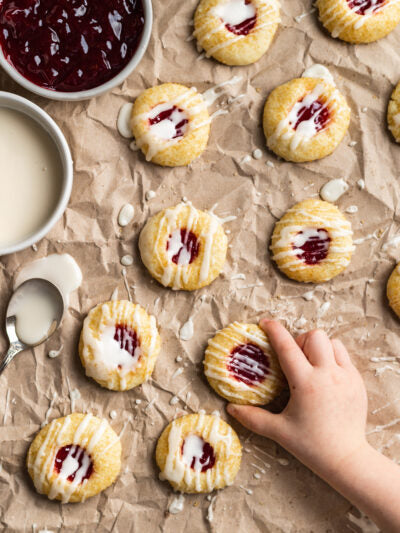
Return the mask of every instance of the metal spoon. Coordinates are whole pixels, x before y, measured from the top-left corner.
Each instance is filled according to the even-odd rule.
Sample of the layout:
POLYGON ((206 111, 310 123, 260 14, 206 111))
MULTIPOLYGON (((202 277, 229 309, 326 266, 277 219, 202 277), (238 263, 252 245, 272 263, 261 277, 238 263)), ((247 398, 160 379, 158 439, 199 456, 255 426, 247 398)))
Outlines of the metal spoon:
POLYGON ((17 288, 10 299, 7 310, 6 317, 6 331, 10 344, 9 348, 3 360, 0 364, 0 375, 6 367, 18 353, 26 349, 31 348, 40 344, 47 340, 54 332, 58 327, 62 319, 64 311, 64 302, 62 294, 56 286, 47 280, 38 278, 34 278, 26 281, 17 288), (51 299, 54 315, 50 328, 46 335, 35 344, 29 344, 22 341, 18 338, 16 327, 16 317, 14 309, 16 308, 18 299, 22 299, 25 293, 33 290, 37 290, 42 292, 51 299))

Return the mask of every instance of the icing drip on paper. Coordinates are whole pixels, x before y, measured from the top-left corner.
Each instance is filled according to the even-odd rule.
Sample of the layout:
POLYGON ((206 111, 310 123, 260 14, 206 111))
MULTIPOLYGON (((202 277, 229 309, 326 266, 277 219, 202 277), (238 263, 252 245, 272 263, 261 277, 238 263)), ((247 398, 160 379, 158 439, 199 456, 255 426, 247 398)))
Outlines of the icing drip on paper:
POLYGON ((120 109, 118 116, 117 123, 117 129, 120 135, 125 138, 132 138, 133 134, 130 122, 132 113, 133 105, 132 103, 125 103, 120 109))
POLYGON ((320 191, 320 195, 323 200, 330 202, 335 202, 347 191, 349 187, 347 183, 342 179, 334 179, 324 184, 320 191))

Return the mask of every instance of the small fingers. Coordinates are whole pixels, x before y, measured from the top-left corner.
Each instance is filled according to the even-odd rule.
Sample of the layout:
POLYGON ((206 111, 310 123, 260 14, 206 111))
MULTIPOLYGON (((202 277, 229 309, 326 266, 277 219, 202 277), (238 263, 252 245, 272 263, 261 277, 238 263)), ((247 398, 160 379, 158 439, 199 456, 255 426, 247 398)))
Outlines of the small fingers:
POLYGON ((258 434, 278 441, 281 433, 282 419, 281 415, 273 414, 266 410, 259 407, 244 405, 228 404, 227 409, 228 413, 241 423, 246 428, 258 434))
POLYGON ((333 348, 334 354, 335 359, 338 365, 343 366, 345 366, 351 364, 351 360, 347 350, 343 343, 338 339, 332 339, 331 342, 333 348))
POLYGON ((334 363, 335 359, 333 347, 327 334, 321 330, 314 330, 305 334, 304 342, 302 339, 302 347, 303 351, 310 363, 314 366, 321 366, 334 363))
POLYGON ((311 369, 311 366, 307 359, 289 332, 279 322, 263 319, 260 323, 260 327, 264 330, 268 337, 270 343, 277 355, 283 371, 289 382, 295 380, 311 369))

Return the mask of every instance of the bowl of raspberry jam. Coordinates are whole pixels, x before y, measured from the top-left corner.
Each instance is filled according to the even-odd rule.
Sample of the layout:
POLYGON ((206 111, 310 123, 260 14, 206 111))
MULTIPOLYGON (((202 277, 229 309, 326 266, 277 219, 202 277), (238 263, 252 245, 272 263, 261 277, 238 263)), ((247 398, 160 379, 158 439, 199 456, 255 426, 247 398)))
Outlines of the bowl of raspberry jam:
POLYGON ((15 81, 25 88, 41 96, 56 100, 79 100, 88 99, 99 95, 122 83, 134 70, 144 55, 150 38, 152 23, 152 0, 68 0, 0 0, 0 64, 15 81))

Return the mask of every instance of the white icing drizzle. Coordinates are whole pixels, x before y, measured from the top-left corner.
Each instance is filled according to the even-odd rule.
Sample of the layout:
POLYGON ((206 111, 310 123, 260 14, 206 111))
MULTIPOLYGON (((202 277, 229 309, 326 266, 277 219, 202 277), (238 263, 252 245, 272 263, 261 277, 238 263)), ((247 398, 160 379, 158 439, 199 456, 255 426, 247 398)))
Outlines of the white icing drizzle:
POLYGON ((122 207, 119 213, 118 218, 118 223, 121 227, 125 227, 126 226, 132 221, 134 214, 134 207, 130 204, 128 203, 123 206, 122 207))
POLYGON ((180 240, 180 226, 178 222, 181 212, 186 211, 189 207, 189 214, 187 222, 185 226, 188 232, 193 231, 202 242, 202 259, 199 277, 199 282, 204 282, 208 277, 212 259, 211 252, 215 235, 220 225, 220 219, 210 211, 210 215, 208 223, 199 235, 198 221, 199 217, 198 212, 189 201, 185 203, 181 203, 174 207, 166 209, 159 223, 154 248, 160 266, 163 265, 163 270, 161 279, 161 283, 165 286, 171 285, 174 290, 182 289, 184 284, 188 281, 190 270, 190 265, 183 249, 179 256, 178 266, 172 262, 172 258, 175 253, 180 240), (173 237, 169 248, 166 252, 168 260, 167 262, 163 261, 159 254, 158 250, 164 247, 160 244, 163 234, 172 235, 173 237))
POLYGON ((45 415, 44 421, 42 422, 41 427, 42 428, 48 424, 48 422, 49 416, 54 405, 54 404, 58 397, 56 392, 54 392, 50 401, 50 403, 45 415))
MULTIPOLYGON (((60 472, 58 476, 53 476, 53 467, 56 453, 58 449, 62 444, 63 436, 71 422, 71 418, 65 417, 62 423, 59 419, 53 420, 50 425, 46 437, 43 442, 37 453, 34 462, 30 456, 28 467, 32 474, 33 481, 36 489, 40 494, 44 493, 45 485, 49 483, 49 499, 53 499, 61 496, 63 504, 69 502, 76 489, 78 489, 82 479, 87 471, 88 465, 88 457, 84 458, 82 466, 76 471, 77 463, 72 456, 75 450, 75 446, 81 444, 83 435, 88 429, 89 425, 92 425, 91 436, 84 440, 86 456, 91 455, 103 436, 104 432, 108 425, 107 421, 103 419, 97 426, 90 423, 94 418, 92 414, 87 414, 78 426, 70 443, 72 446, 60 472), (70 482, 66 478, 75 471, 74 480, 70 482)), ((82 490, 84 491, 86 479, 82 484, 82 490)))
POLYGON ((132 129, 130 124, 133 106, 133 103, 125 103, 120 109, 118 116, 117 123, 117 128, 120 135, 125 138, 132 138, 133 134, 132 129))
POLYGON ((260 0, 256 13, 257 17, 255 25, 247 35, 238 35, 233 32, 229 31, 226 27, 227 20, 245 20, 250 17, 243 18, 252 8, 251 4, 245 5, 244 0, 228 0, 223 3, 220 3, 204 15, 204 21, 192 34, 197 40, 200 50, 206 42, 215 34, 219 32, 223 32, 223 41, 212 47, 205 53, 205 57, 210 57, 217 52, 235 43, 244 39, 249 35, 253 35, 261 30, 270 26, 274 26, 280 22, 280 9, 278 0, 260 0), (218 23, 212 31, 208 30, 210 21, 210 17, 218 19, 218 23), (266 22, 260 22, 261 18, 266 22))
POLYGON ((333 77, 329 70, 325 66, 321 64, 313 64, 304 71, 302 75, 303 78, 315 78, 324 80, 331 85, 335 86, 335 82, 333 77))
POLYGON ((302 270, 310 267, 296 256, 296 250, 292 248, 293 237, 306 228, 322 228, 327 231, 331 239, 328 255, 320 263, 333 263, 345 267, 349 264, 350 258, 346 255, 355 250, 354 245, 335 244, 334 240, 346 237, 350 237, 353 235, 350 222, 335 213, 324 213, 322 217, 319 215, 317 210, 303 209, 296 206, 287 211, 287 215, 293 214, 295 217, 302 216, 302 223, 300 226, 294 219, 292 224, 287 224, 290 218, 286 218, 284 222, 278 220, 275 230, 278 238, 274 244, 274 248, 289 248, 277 253, 272 257, 275 261, 283 257, 293 257, 293 261, 285 264, 285 268, 289 269, 293 271, 302 270))
POLYGON ((372 16, 394 4, 398 3, 400 0, 390 0, 377 6, 377 0, 372 0, 371 6, 362 15, 356 12, 366 4, 351 7, 348 4, 348 9, 344 12, 341 10, 337 10, 337 6, 335 3, 331 4, 321 5, 321 0, 317 0, 316 4, 320 12, 320 18, 324 18, 324 25, 327 26, 333 22, 334 23, 334 27, 331 33, 333 37, 338 37, 344 30, 350 26, 352 26, 354 30, 359 30, 372 16))
MULTIPOLYGON (((194 87, 184 91, 183 93, 167 102, 161 103, 149 111, 132 117, 132 125, 136 125, 144 121, 148 124, 149 118, 155 117, 164 110, 178 107, 184 111, 188 121, 183 135, 187 135, 199 128, 210 123, 212 119, 209 119, 205 122, 199 123, 198 117, 200 113, 207 110, 207 105, 201 96, 194 87)), ((184 137, 169 138, 166 136, 165 129, 160 130, 160 126, 155 129, 155 126, 146 126, 146 131, 140 137, 136 138, 136 145, 140 148, 147 145, 146 161, 150 161, 161 151, 178 143, 184 137)), ((164 122, 172 122, 168 120, 163 121, 164 122)))
POLYGON ((168 437, 168 451, 164 468, 160 473, 160 479, 169 481, 175 484, 179 484, 184 480, 189 490, 196 491, 200 491, 202 482, 204 480, 209 493, 216 487, 222 484, 231 485, 234 480, 229 467, 230 463, 229 459, 232 457, 233 453, 231 449, 232 445, 233 435, 231 427, 223 425, 227 432, 223 433, 221 429, 221 418, 214 416, 214 417, 206 415, 203 411, 199 411, 198 421, 191 435, 183 435, 182 428, 181 419, 174 420, 171 424, 170 431, 168 437), (215 465, 204 472, 199 469, 192 469, 189 465, 188 455, 185 457, 181 452, 182 444, 189 441, 190 445, 190 450, 198 453, 198 448, 196 445, 197 439, 202 440, 198 437, 202 438, 207 442, 215 449, 220 448, 220 452, 216 457, 215 465), (225 461, 218 460, 219 455, 225 457, 225 461), (196 440, 191 438, 196 436, 196 440))
MULTIPOLYGON (((210 378, 220 382, 219 386, 222 392, 224 392, 224 384, 227 384, 239 391, 238 394, 233 393, 231 389, 226 390, 226 394, 232 397, 242 398, 242 392, 249 391, 255 394, 258 398, 253 400, 255 404, 259 398, 263 399, 270 393, 271 385, 275 382, 280 381, 280 378, 270 366, 263 381, 257 383, 257 387, 238 380, 230 373, 226 364, 231 352, 221 344, 217 342, 213 338, 208 341, 207 354, 213 358, 205 363, 205 375, 210 378), (224 362, 222 366, 218 363, 224 362)), ((263 350, 267 355, 271 352, 271 348, 264 334, 259 334, 247 331, 245 325, 237 322, 234 322, 229 329, 221 330, 217 332, 235 346, 243 344, 243 336, 248 343, 253 343, 263 350)), ((240 355, 241 364, 245 368, 251 368, 253 372, 257 372, 258 367, 254 365, 254 361, 244 355, 240 355)))
POLYGON ((294 18, 294 20, 298 23, 299 23, 306 17, 310 15, 316 11, 315 7, 314 9, 313 7, 312 9, 306 12, 304 12, 294 18))
POLYGON ((329 85, 322 81, 300 101, 296 102, 288 114, 279 122, 277 127, 273 134, 268 139, 269 145, 274 147, 280 138, 290 141, 290 150, 294 151, 303 143, 307 143, 318 133, 324 130, 329 124, 329 119, 327 125, 318 132, 315 120, 326 107, 337 114, 341 112, 337 105, 337 99, 340 96, 336 88, 328 98, 324 98, 321 107, 310 119, 300 122, 295 131, 294 127, 298 120, 299 114, 304 107, 309 107, 321 97, 325 94, 329 85))
MULTIPOLYGON (((143 324, 139 306, 135 306, 132 315, 132 306, 125 301, 112 301, 112 305, 102 304, 98 332, 94 333, 90 326, 90 315, 85 319, 82 332, 84 346, 83 353, 86 363, 86 371, 87 375, 97 380, 106 381, 110 379, 110 373, 117 370, 119 376, 121 389, 125 389, 127 384, 126 379, 127 375, 143 365, 147 365, 147 360, 151 359, 155 348, 158 335, 155 317, 149 314, 149 322, 151 330, 150 335, 151 341, 148 352, 148 357, 140 357, 142 353, 140 345, 136 346, 133 357, 127 350, 121 348, 120 343, 114 339, 115 325, 131 325, 140 340, 143 324), (89 357, 89 348, 95 357, 89 357)), ((151 369, 146 367, 146 379, 150 375, 151 369)), ((130 338, 125 338, 123 344, 131 342, 130 338)))
POLYGON ((345 212, 350 214, 354 214, 358 212, 358 206, 354 205, 350 205, 350 206, 346 208, 345 212))
POLYGON ((75 388, 76 389, 72 389, 70 383, 68 376, 66 378, 68 390, 69 392, 71 411, 72 414, 75 410, 75 404, 76 400, 80 399, 81 395, 79 390, 75 388))
POLYGON ((126 291, 128 296, 128 300, 131 302, 132 302, 132 298, 130 290, 128 281, 127 276, 126 268, 124 266, 121 270, 121 275, 122 275, 126 291))
POLYGON ((213 495, 215 496, 211 497, 209 506, 207 510, 207 517, 206 515, 207 520, 210 524, 213 522, 214 516, 214 503, 217 497, 217 495, 213 495))

